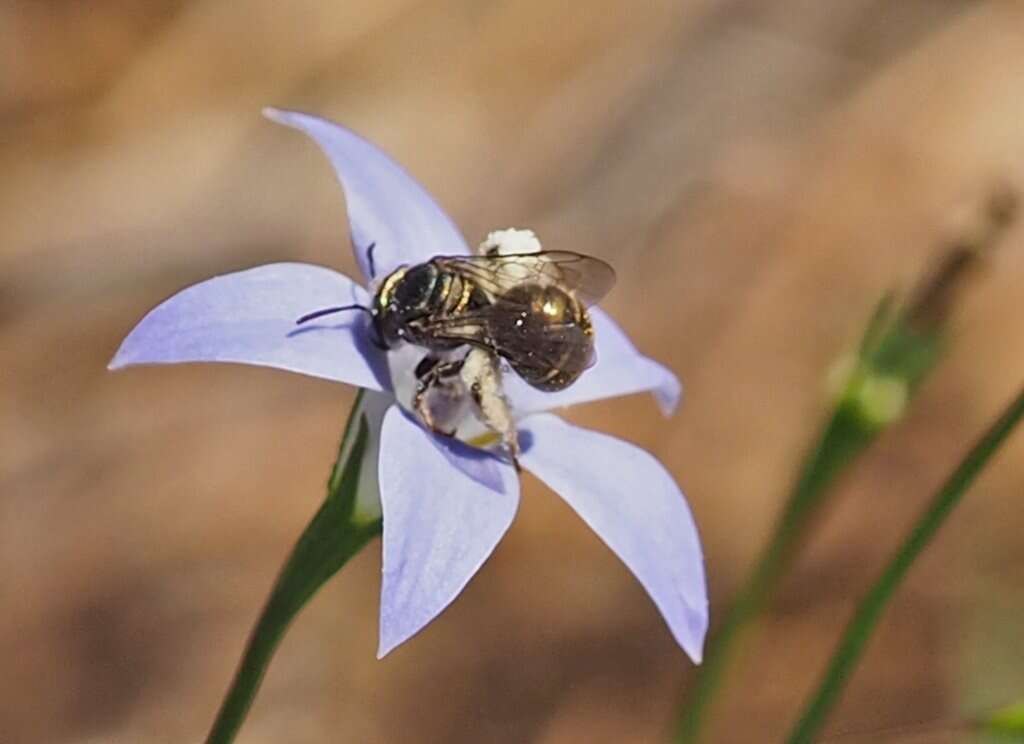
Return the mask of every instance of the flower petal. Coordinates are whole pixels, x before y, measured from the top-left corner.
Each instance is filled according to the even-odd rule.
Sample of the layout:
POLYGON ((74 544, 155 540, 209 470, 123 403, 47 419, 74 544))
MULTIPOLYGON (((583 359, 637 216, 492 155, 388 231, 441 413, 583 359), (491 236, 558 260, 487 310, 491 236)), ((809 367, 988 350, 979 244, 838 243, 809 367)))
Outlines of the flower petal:
POLYGON ((522 465, 558 493, 626 564, 654 600, 678 643, 695 662, 699 663, 708 622, 707 596, 701 547, 694 521, 680 490, 664 467, 646 451, 616 438, 570 425, 550 414, 538 414, 523 422, 525 448, 521 458, 522 465))
POLYGON ((382 432, 379 480, 383 514, 383 570, 379 659, 420 630, 450 604, 486 560, 511 523, 517 509, 519 497, 518 478, 512 467, 454 440, 438 440, 412 421, 398 406, 393 406, 385 416, 382 432), (498 477, 493 489, 483 485, 484 478, 467 476, 466 467, 455 467, 453 460, 460 460, 479 476, 479 462, 490 463, 498 477))
POLYGON ((649 391, 653 393, 663 413, 670 416, 678 405, 681 394, 681 386, 678 379, 669 369, 640 353, 621 329, 609 316, 598 308, 590 308, 595 336, 596 363, 567 389, 553 393, 546 393, 533 388, 513 374, 509 374, 505 382, 505 390, 515 409, 523 415, 601 399, 649 391))
POLYGON ((314 140, 329 159, 345 191, 356 258, 364 274, 370 279, 384 277, 399 265, 421 263, 436 255, 464 254, 469 252, 463 236, 448 216, 423 187, 387 155, 370 143, 347 129, 325 119, 297 112, 266 108, 263 113, 271 120, 302 131, 314 140), (371 243, 375 243, 374 258, 376 277, 371 277, 365 252, 371 243))
POLYGON ((296 320, 304 314, 330 306, 368 302, 366 291, 347 277, 324 267, 295 263, 277 263, 213 278, 182 290, 149 312, 126 338, 108 368, 116 369, 132 365, 189 362, 234 362, 274 367, 378 390, 386 390, 388 378, 382 355, 368 341, 364 314, 348 312, 296 327, 296 320))

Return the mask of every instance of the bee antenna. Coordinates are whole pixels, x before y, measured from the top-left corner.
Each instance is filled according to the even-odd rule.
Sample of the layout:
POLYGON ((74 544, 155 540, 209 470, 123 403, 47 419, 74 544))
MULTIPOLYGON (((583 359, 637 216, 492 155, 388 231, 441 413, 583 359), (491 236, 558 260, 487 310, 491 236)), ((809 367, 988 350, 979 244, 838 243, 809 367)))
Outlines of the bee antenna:
POLYGON ((328 315, 350 310, 360 310, 368 313, 372 315, 372 310, 368 307, 357 304, 341 306, 327 308, 312 312, 302 316, 296 321, 296 325, 300 325, 309 321, 328 315))
POLYGON ((370 279, 374 279, 376 275, 374 256, 374 251, 376 247, 376 242, 374 241, 366 248, 366 258, 370 275, 370 279))

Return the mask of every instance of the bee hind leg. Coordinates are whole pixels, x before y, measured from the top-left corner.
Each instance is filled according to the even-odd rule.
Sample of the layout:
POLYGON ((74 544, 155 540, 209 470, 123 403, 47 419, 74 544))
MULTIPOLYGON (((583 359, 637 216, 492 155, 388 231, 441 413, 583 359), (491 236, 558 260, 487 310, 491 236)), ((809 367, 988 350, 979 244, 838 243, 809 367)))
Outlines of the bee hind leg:
POLYGON ((464 358, 460 376, 473 401, 477 417, 488 428, 500 435, 506 452, 517 471, 522 472, 519 460, 520 450, 515 422, 503 391, 500 368, 497 357, 484 349, 475 346, 464 358))

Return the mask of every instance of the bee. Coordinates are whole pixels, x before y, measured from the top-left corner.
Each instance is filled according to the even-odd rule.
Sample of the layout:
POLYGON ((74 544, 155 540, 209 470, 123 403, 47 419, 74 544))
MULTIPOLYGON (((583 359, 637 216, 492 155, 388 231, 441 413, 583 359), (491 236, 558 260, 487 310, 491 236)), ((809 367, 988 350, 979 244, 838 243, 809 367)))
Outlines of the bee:
POLYGON ((615 269, 597 258, 567 251, 500 254, 494 251, 482 255, 437 256, 423 263, 397 268, 382 280, 369 308, 353 305, 316 311, 300 318, 299 323, 346 309, 362 309, 370 314, 377 345, 389 350, 407 342, 428 351, 415 369, 417 384, 413 407, 421 421, 435 433, 451 436, 455 431, 445 430, 435 419, 427 398, 435 391, 444 390, 454 397, 461 389, 469 393, 481 423, 500 435, 516 467, 519 450, 514 423, 501 388, 501 361, 531 386, 549 393, 571 386, 594 361, 594 331, 587 308, 599 301, 615 284, 615 269))

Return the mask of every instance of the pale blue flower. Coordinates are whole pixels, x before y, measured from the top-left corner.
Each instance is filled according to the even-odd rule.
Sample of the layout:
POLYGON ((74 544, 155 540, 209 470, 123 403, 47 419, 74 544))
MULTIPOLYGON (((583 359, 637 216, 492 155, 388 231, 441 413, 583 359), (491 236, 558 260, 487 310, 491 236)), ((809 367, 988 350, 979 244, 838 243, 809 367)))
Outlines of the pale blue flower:
MULTIPOLYGON (((513 520, 519 501, 519 479, 512 465, 458 441, 435 437, 396 404, 393 381, 412 372, 398 354, 380 352, 369 341, 363 316, 357 313, 296 327, 296 319, 316 309, 348 303, 370 303, 367 289, 329 268, 297 263, 278 263, 217 277, 185 289, 151 311, 129 334, 109 366, 114 369, 137 364, 218 361, 270 366, 367 388, 376 468, 372 497, 383 514, 383 570, 379 656, 383 655, 419 631, 449 605, 485 561, 513 520)), ((545 411, 561 406, 645 391, 652 392, 667 415, 678 405, 680 383, 669 370, 638 352, 617 325, 598 309, 592 309, 598 362, 573 385, 558 393, 541 393, 508 373, 505 389, 519 423, 523 466, 560 495, 626 564, 654 600, 679 645, 699 662, 708 621, 706 587, 700 542, 691 514, 670 473, 646 451, 610 436, 574 426, 545 411)), ((269 118, 307 133, 328 156, 345 190, 356 258, 367 275, 366 248, 373 242, 377 277, 401 265, 421 263, 433 256, 470 253, 462 234, 426 191, 380 150, 337 124, 301 113, 267 110, 269 118)))

